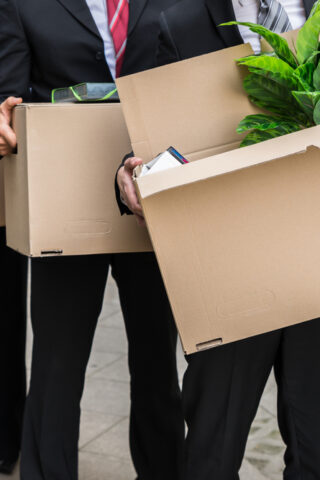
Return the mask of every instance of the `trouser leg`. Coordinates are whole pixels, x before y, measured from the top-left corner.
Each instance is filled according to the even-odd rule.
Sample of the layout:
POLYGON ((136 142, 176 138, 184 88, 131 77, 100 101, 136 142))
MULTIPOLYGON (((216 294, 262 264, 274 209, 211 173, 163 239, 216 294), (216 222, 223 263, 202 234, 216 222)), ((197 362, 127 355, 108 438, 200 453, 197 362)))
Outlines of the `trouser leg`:
POLYGON ((283 331, 281 346, 275 368, 279 394, 278 398, 279 408, 278 414, 280 430, 287 446, 285 457, 286 465, 284 476, 285 480, 320 480, 320 318, 288 328, 283 331))
POLYGON ((129 344, 129 368, 131 376, 130 444, 133 461, 140 480, 180 480, 181 475, 184 439, 184 423, 176 363, 176 353, 177 333, 170 307, 155 257, 152 253, 114 255, 112 271, 119 288, 120 298, 129 344))
POLYGON ((0 259, 1 277, 0 300, 1 309, 0 314, 0 460, 14 462, 18 458, 20 447, 23 415, 26 392, 25 344, 26 336, 26 309, 27 259, 5 246, 5 229, 0 227, 0 259))
POLYGON ((101 310, 110 257, 106 255, 40 259, 33 259, 32 264, 31 311, 34 339, 30 390, 26 405, 22 450, 21 471, 21 480, 76 480, 78 476, 78 446, 80 411, 80 402, 83 390, 86 368, 90 353, 97 320, 101 310))
POLYGON ((184 480, 239 480, 238 473, 241 465, 250 428, 258 407, 260 399, 271 370, 279 343, 280 331, 267 334, 240 341, 203 352, 194 354, 187 357, 188 365, 184 380, 183 391, 183 400, 188 429, 185 464, 184 480))

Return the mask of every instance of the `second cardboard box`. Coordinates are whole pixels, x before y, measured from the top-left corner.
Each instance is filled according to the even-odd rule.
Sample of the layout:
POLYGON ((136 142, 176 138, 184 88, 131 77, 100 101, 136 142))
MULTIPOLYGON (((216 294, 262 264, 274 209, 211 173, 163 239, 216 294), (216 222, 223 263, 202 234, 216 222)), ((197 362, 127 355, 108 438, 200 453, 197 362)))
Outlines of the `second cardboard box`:
POLYGON ((165 283, 185 352, 189 354, 312 319, 320 316, 320 140, 320 126, 242 149, 238 148, 241 138, 236 132, 236 126, 245 115, 255 112, 242 88, 243 72, 236 66, 235 59, 250 54, 250 47, 243 45, 117 80, 119 91, 135 153, 149 160, 172 145, 190 160, 201 160, 162 172, 140 178, 137 171, 137 187, 153 244, 165 283))
POLYGON ((5 162, 5 181, 7 240, 9 247, 29 256, 72 255, 150 251, 152 249, 147 230, 138 226, 133 216, 121 216, 115 199, 114 182, 116 170, 124 155, 132 151, 120 104, 87 104, 83 105, 63 104, 26 104, 15 108, 15 126, 18 142, 18 154, 6 157, 5 162))

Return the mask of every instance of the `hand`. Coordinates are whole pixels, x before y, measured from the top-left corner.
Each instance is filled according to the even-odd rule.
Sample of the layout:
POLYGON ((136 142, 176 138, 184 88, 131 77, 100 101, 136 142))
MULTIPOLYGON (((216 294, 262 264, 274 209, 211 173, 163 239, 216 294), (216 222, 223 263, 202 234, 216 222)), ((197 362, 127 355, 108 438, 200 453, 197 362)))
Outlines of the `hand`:
POLYGON ((135 157, 131 157, 126 160, 123 167, 120 168, 117 175, 117 181, 120 191, 121 198, 125 204, 132 212, 135 216, 138 224, 141 226, 145 226, 145 221, 143 216, 143 212, 140 204, 139 204, 132 177, 133 175, 133 171, 135 167, 142 164, 142 160, 135 157))
POLYGON ((12 113, 15 106, 22 103, 22 98, 8 97, 0 106, 0 155, 4 156, 12 153, 16 147, 17 143, 16 135, 11 127, 12 119, 12 113))

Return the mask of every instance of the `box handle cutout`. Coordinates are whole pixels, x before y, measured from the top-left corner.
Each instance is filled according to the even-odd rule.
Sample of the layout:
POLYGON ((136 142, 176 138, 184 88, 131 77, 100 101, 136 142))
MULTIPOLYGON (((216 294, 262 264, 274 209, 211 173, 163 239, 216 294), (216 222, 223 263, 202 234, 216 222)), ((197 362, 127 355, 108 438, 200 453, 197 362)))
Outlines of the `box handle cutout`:
POLYGON ((47 250, 49 251, 41 251, 41 255, 46 256, 50 256, 51 254, 51 256, 55 255, 53 256, 61 255, 63 254, 63 250, 49 250, 51 251, 47 250))
POLYGON ((206 350, 222 345, 223 341, 223 339, 221 338, 218 338, 205 342, 197 344, 196 347, 198 351, 202 351, 206 350))

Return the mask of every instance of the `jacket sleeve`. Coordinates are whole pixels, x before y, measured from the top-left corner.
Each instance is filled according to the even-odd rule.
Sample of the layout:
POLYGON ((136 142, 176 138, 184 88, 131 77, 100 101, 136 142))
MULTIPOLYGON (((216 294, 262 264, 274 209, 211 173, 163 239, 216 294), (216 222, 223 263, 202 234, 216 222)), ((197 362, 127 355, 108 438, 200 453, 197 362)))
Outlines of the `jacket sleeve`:
POLYGON ((117 181, 117 175, 119 170, 124 164, 126 160, 134 155, 133 152, 131 152, 125 156, 120 165, 116 173, 115 180, 115 192, 116 198, 121 215, 128 214, 128 215, 132 215, 133 214, 129 208, 123 203, 121 199, 120 192, 117 181))
POLYGON ((0 0, 0 103, 10 96, 23 97, 26 101, 30 95, 30 50, 21 21, 19 14, 16 0, 0 0))
POLYGON ((172 36, 170 30, 167 20, 165 12, 162 12, 160 16, 160 31, 159 35, 157 51, 156 55, 157 65, 160 66, 175 62, 181 59, 177 48, 175 44, 172 36))
MULTIPOLYGON (((164 12, 162 12, 160 16, 160 30, 157 53, 157 62, 158 66, 159 66, 178 61, 180 57, 172 39, 170 32, 164 12)), ((117 182, 117 175, 116 173, 115 184, 115 189, 116 197, 120 211, 121 215, 126 214, 132 214, 128 207, 124 205, 122 201, 121 201, 119 188, 117 182)), ((125 156, 122 162, 117 171, 122 167, 126 159, 134 155, 132 151, 131 153, 125 156)))

